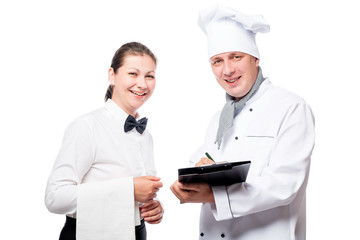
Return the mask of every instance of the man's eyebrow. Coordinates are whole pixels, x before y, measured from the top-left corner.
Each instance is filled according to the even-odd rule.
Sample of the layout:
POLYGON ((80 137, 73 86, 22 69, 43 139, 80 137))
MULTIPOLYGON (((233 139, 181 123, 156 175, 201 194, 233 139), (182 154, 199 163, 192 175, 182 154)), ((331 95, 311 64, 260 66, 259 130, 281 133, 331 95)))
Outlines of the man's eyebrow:
POLYGON ((230 57, 242 55, 239 53, 232 53, 231 52, 230 57))
POLYGON ((215 57, 210 59, 211 62, 216 61, 222 59, 219 57, 215 57))

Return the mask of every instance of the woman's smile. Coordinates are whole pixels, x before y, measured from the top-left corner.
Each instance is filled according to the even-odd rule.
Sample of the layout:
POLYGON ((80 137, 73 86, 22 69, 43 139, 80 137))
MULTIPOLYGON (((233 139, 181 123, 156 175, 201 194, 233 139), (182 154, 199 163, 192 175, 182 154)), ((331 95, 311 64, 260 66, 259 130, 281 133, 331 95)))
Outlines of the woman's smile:
POLYGON ((144 96, 148 93, 145 92, 141 92, 143 93, 132 90, 129 90, 130 92, 137 96, 144 96))

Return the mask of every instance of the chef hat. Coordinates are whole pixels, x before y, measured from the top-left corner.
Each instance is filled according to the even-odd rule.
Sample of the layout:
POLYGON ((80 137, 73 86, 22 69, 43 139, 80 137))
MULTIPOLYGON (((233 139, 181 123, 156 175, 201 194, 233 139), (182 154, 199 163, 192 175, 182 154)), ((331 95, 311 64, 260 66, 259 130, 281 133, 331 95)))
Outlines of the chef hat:
POLYGON ((200 12, 199 18, 199 22, 200 27, 208 37, 208 52, 209 58, 215 55, 226 52, 237 51, 249 54, 259 59, 260 55, 256 44, 255 37, 256 33, 259 32, 264 33, 269 32, 270 28, 269 24, 265 21, 261 15, 255 15, 249 16, 236 11, 230 8, 218 5, 200 12))

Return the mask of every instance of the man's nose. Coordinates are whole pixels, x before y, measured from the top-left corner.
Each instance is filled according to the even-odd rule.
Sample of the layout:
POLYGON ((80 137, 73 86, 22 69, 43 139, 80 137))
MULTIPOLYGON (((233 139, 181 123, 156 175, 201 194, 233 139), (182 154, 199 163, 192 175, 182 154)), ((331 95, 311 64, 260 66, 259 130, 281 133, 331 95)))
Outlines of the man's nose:
POLYGON ((230 76, 235 72, 235 68, 231 62, 227 61, 224 62, 223 75, 230 76))

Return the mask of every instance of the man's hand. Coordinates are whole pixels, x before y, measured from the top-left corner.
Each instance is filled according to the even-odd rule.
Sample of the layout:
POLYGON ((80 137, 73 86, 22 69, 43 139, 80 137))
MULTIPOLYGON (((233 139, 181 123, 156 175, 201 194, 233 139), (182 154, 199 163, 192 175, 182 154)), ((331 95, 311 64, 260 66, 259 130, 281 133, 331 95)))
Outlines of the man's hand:
POLYGON ((194 165, 197 167, 202 165, 213 164, 214 164, 214 161, 213 161, 208 158, 202 157, 204 158, 200 158, 202 159, 194 165))
POLYGON ((213 194, 212 189, 208 184, 204 183, 181 183, 177 181, 175 181, 175 182, 170 188, 174 194, 180 201, 182 203, 215 203, 214 197, 213 194))
POLYGON ((142 203, 146 203, 151 201, 158 195, 156 194, 163 185, 159 180, 160 180, 160 178, 153 176, 145 176, 141 177, 135 177, 134 180, 134 194, 135 200, 142 203))

